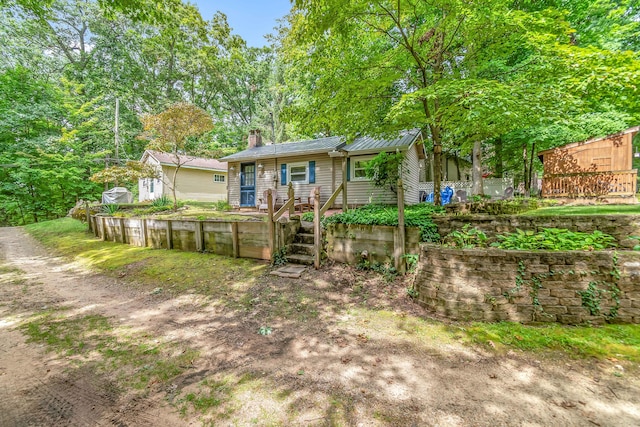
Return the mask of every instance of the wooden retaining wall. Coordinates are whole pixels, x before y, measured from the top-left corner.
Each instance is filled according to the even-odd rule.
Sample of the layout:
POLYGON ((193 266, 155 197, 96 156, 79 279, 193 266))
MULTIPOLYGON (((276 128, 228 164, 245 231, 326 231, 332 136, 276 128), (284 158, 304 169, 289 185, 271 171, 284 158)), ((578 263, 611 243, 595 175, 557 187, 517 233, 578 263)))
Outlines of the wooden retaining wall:
MULTIPOLYGON (((226 256, 269 260, 271 256, 269 245, 269 227, 266 222, 258 221, 225 221, 149 219, 139 219, 111 217, 97 215, 91 217, 91 229, 96 236, 104 240, 123 243, 143 247, 150 247, 160 249, 177 249, 185 251, 203 251, 226 256)), ((285 245, 293 239, 299 226, 299 221, 276 222, 276 232, 277 248, 285 245)))
MULTIPOLYGON (((330 224, 326 231, 327 245, 326 249, 328 258, 340 262, 351 264, 358 264, 362 259, 361 254, 366 250, 369 262, 394 263, 394 252, 398 244, 398 227, 388 226, 330 224)), ((418 255, 420 250, 420 230, 416 227, 406 227, 405 253, 418 255)))

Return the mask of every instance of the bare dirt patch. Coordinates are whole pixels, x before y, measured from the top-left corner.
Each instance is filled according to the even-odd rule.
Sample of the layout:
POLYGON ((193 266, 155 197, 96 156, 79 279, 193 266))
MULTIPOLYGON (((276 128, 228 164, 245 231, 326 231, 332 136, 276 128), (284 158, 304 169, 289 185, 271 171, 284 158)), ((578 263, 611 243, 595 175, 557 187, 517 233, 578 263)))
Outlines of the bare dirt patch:
POLYGON ((195 293, 171 294, 133 288, 128 281, 136 267, 110 277, 99 275, 52 256, 18 228, 0 228, 0 425, 118 425, 122 426, 167 425, 470 425, 640 425, 639 382, 633 369, 615 377, 614 362, 579 361, 560 357, 536 357, 518 352, 499 355, 457 341, 454 334, 440 334, 441 326, 407 298, 404 283, 386 283, 377 276, 340 266, 328 266, 319 272, 308 271, 299 279, 278 278, 265 274, 247 291, 221 299, 195 293), (197 351, 199 355, 178 375, 165 382, 150 382, 142 391, 125 385, 116 367, 111 372, 95 353, 84 359, 69 354, 48 352, 45 345, 28 342, 19 328, 35 314, 62 307, 71 315, 98 315, 107 317, 113 326, 145 340, 170 343, 197 351))

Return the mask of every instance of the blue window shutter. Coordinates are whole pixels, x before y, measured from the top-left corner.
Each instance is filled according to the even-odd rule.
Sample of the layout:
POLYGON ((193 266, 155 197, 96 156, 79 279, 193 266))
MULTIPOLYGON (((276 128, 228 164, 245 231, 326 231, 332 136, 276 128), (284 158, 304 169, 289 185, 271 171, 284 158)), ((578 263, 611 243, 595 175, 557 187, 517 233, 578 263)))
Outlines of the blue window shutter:
POLYGON ((347 169, 346 167, 347 173, 347 181, 350 181, 350 158, 347 158, 347 169))
POLYGON ((309 183, 311 184, 315 183, 315 161, 309 161, 309 183))
POLYGON ((287 165, 285 164, 281 164, 281 185, 286 185, 287 183, 287 165))

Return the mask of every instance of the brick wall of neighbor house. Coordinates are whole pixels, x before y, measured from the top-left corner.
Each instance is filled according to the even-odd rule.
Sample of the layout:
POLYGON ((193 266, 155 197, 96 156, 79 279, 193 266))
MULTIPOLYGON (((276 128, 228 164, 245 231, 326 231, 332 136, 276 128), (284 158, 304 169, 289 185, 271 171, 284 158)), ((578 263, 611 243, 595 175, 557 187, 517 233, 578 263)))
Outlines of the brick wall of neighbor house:
POLYGON ((599 252, 562 251, 554 252, 507 251, 495 249, 448 249, 433 245, 424 245, 417 271, 414 285, 418 295, 418 302, 428 309, 452 319, 486 321, 514 321, 526 323, 536 321, 575 324, 586 322, 602 323, 606 320, 627 323, 640 323, 640 253, 603 251, 599 252))
POLYGON ((629 236, 640 236, 640 219, 637 215, 569 216, 551 216, 545 217, 541 216, 479 215, 460 215, 458 216, 437 216, 433 218, 437 226, 440 235, 444 236, 455 230, 461 229, 466 223, 483 231, 490 237, 500 234, 513 232, 517 229, 539 231, 545 228, 557 228, 589 233, 598 230, 616 237, 619 247, 631 248, 638 242, 629 236))
MULTIPOLYGON (((227 172, 220 172, 182 167, 178 173, 176 187, 176 195, 179 200, 192 200, 212 202, 227 199, 227 182, 221 183, 214 182, 214 174, 225 176, 225 181, 227 178, 227 172)), ((170 184, 175 168, 167 166, 163 166, 163 172, 165 178, 170 184)), ((164 185, 164 194, 172 197, 171 185, 164 185)))

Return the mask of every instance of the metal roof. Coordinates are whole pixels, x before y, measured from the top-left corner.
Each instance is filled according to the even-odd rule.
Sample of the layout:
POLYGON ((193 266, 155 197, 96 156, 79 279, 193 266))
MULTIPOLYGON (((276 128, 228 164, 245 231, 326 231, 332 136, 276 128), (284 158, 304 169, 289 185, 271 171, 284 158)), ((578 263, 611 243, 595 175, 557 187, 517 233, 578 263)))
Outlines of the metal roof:
POLYGON ((369 153, 376 153, 382 151, 391 151, 397 149, 404 150, 411 145, 420 134, 419 129, 415 129, 406 132, 399 138, 391 140, 377 139, 366 137, 357 138, 353 143, 345 146, 343 150, 348 152, 349 155, 369 153))
POLYGON ((279 157, 323 153, 327 153, 338 149, 342 147, 344 143, 341 137, 328 137, 326 138, 277 144, 266 145, 249 149, 221 158, 220 161, 229 162, 279 157))
MULTIPOLYGON (((174 166, 176 165, 176 160, 185 168, 191 168, 221 171, 227 171, 228 165, 217 160, 184 155, 177 155, 178 159, 175 159, 176 155, 169 153, 150 150, 146 150, 145 154, 151 156, 157 160, 161 165, 174 166)), ((146 155, 143 155, 142 160, 144 161, 146 155)))

